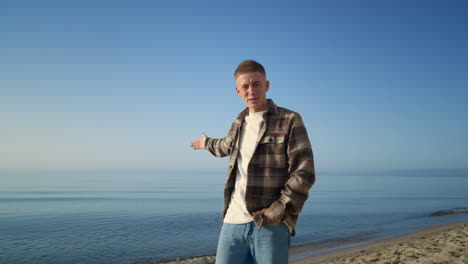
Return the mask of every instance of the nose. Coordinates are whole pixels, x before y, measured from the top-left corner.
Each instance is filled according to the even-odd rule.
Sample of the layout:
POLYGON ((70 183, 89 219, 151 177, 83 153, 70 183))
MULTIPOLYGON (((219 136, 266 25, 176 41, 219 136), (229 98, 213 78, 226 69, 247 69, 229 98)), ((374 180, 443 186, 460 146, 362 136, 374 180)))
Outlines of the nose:
POLYGON ((248 89, 249 94, 255 95, 255 93, 256 93, 254 88, 253 85, 250 85, 248 89))

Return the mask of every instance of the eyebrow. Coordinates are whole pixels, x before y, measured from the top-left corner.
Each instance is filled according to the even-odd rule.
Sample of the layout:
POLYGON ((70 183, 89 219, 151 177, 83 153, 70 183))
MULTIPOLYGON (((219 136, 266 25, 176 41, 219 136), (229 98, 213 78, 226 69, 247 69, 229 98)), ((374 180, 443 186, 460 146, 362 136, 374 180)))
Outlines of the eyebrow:
POLYGON ((250 83, 255 84, 263 83, 262 82, 262 80, 255 80, 252 82, 249 81, 251 80, 241 80, 239 84, 240 86, 249 85, 250 83))
MULTIPOLYGON (((241 84, 248 84, 252 82, 249 81, 244 81, 246 82, 242 81, 241 84)), ((257 81, 253 81, 252 83, 260 83, 263 81, 259 80, 255 80, 257 81)))

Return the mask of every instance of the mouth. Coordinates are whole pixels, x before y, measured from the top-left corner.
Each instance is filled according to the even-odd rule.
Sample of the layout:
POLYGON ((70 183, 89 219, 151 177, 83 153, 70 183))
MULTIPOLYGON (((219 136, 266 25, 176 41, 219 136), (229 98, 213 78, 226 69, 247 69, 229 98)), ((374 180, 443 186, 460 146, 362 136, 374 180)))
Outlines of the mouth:
POLYGON ((256 103, 258 98, 252 98, 247 100, 250 102, 255 103, 256 103))

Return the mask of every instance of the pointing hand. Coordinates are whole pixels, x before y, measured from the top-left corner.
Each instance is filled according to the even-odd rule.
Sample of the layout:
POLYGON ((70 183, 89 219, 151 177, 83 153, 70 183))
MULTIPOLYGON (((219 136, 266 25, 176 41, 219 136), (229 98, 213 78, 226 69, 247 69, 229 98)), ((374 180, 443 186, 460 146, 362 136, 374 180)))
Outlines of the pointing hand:
POLYGON ((193 141, 191 144, 192 149, 197 150, 206 148, 205 147, 205 143, 207 136, 206 134, 202 132, 202 137, 193 141))

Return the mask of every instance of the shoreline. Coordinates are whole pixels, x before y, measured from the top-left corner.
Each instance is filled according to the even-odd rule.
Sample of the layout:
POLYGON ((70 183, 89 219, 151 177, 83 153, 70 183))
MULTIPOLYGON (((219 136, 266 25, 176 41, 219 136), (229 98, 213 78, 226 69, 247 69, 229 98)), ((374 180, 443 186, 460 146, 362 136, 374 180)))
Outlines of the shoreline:
POLYGON ((340 263, 387 263, 391 264, 396 263, 425 263, 423 259, 427 257, 429 263, 468 263, 468 250, 466 249, 468 245, 468 220, 463 220, 457 222, 427 227, 419 230, 398 236, 374 241, 360 245, 352 246, 288 262, 291 264, 306 264, 327 263, 331 264, 340 263))
MULTIPOLYGON (((386 264, 411 263, 427 255, 431 261, 427 263, 468 263, 468 249, 463 249, 468 247, 468 219, 451 223, 427 227, 411 232, 393 237, 374 240, 370 241, 364 238, 352 238, 340 247, 327 247, 326 245, 315 245, 311 248, 309 244, 293 246, 290 250, 290 264, 310 264, 327 263, 331 264, 346 263, 367 263, 386 264), (439 254, 440 262, 434 261, 434 252, 439 254), (463 250, 452 242, 454 238, 456 243, 461 243, 463 250), (455 258, 448 262, 448 258, 455 258), (402 260, 405 256, 409 259, 402 260), (424 250, 429 251, 425 255, 424 250), (316 246, 322 247, 317 249, 316 246)), ((207 256, 190 257, 173 260, 160 261, 152 262, 152 264, 210 264, 214 263, 215 257, 211 255, 207 256)), ((416 263, 426 263, 418 261, 416 263)))

